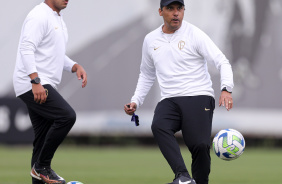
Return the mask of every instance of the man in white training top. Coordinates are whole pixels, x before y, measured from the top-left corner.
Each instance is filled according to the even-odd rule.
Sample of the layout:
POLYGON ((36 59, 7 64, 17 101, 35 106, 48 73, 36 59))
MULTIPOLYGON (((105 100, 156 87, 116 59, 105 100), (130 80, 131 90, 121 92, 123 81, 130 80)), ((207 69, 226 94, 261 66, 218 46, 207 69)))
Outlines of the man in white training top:
POLYGON ((46 0, 38 5, 29 13, 24 22, 22 29, 18 48, 16 65, 14 71, 13 82, 16 96, 23 100, 27 106, 31 121, 34 130, 35 138, 33 144, 33 151, 31 163, 32 169, 31 168, 32 184, 39 184, 48 183, 57 184, 64 184, 65 180, 54 172, 51 168, 51 162, 56 150, 71 129, 74 124, 76 119, 76 115, 73 109, 56 90, 61 81, 63 69, 70 72, 75 72, 79 80, 82 80, 83 89, 87 83, 87 76, 84 68, 66 56, 66 46, 68 39, 67 27, 63 20, 60 11, 68 6, 68 0, 46 0))
POLYGON ((219 100, 219 104, 225 106, 227 110, 231 109, 233 105, 231 93, 233 86, 233 75, 231 65, 224 55, 206 34, 196 27, 189 23, 183 20, 185 9, 184 0, 161 0, 160 5, 159 13, 163 18, 164 24, 146 36, 143 44, 142 55, 142 59, 139 77, 135 93, 131 100, 131 103, 125 104, 124 109, 127 114, 132 115, 142 104, 145 98, 156 78, 157 78, 161 91, 161 100, 156 107, 152 125, 152 131, 161 151, 176 176, 171 184, 189 183, 194 184, 208 184, 210 169, 210 151, 211 133, 213 112, 215 107, 214 91, 212 88, 212 83, 207 66, 207 62, 213 63, 220 72, 221 78, 221 95, 219 100), (181 130, 183 137, 185 143, 192 155, 192 178, 187 169, 184 162, 177 142, 174 134, 181 130))

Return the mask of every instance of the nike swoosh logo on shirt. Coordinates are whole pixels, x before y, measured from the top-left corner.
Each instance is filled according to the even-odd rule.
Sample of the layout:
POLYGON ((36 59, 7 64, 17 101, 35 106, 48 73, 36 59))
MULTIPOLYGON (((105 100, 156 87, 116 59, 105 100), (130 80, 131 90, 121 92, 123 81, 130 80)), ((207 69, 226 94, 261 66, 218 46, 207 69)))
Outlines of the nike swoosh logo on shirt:
POLYGON ((182 183, 180 179, 179 181, 179 184, 187 184, 191 183, 191 181, 183 182, 182 183))
POLYGON ((210 109, 205 108, 205 111, 210 111, 210 109))
POLYGON ((158 47, 156 48, 153 49, 156 50, 160 48, 161 47, 158 47))

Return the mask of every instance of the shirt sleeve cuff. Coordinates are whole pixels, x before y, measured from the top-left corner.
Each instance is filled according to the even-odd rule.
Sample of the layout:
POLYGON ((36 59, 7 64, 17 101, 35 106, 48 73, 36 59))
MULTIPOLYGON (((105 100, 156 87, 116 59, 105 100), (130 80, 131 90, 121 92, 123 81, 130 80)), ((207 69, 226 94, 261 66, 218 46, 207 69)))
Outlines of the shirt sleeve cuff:
POLYGON ((76 64, 78 64, 69 58, 70 57, 65 56, 64 69, 65 71, 72 72, 72 67, 76 64))

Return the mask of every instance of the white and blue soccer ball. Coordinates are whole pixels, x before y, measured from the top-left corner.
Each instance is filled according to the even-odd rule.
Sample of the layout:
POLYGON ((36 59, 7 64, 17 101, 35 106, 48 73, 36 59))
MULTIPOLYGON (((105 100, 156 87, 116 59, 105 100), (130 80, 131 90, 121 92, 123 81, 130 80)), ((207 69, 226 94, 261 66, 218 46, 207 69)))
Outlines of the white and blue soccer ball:
POLYGON ((233 160, 237 158, 244 152, 245 146, 245 142, 244 138, 242 134, 236 130, 232 129, 225 129, 220 131, 216 134, 216 135, 213 140, 213 148, 216 155, 220 158, 224 160, 233 160))
POLYGON ((66 184, 84 184, 78 181, 71 181, 66 184))

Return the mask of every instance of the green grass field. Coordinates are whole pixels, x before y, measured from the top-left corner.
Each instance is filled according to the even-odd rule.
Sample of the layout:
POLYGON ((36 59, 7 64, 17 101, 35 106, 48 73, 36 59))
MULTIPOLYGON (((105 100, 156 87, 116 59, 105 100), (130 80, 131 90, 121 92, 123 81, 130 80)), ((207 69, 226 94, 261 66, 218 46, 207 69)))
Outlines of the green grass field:
MULTIPOLYGON (((128 184, 132 183, 137 184, 162 184, 170 182, 174 177, 168 165, 157 148, 153 147, 89 147, 60 147, 54 158, 52 166, 54 170, 68 181, 77 180, 87 184, 128 184)), ((212 169, 210 177, 210 184, 281 184, 282 168, 282 149, 246 149, 242 156, 238 159, 230 162, 221 160, 212 152, 212 169)), ((12 147, 0 146, 0 184, 31 184, 31 177, 29 176, 30 168, 31 147, 12 147)), ((183 146, 182 151, 185 156, 186 165, 190 171, 191 158, 190 154, 183 146)))

